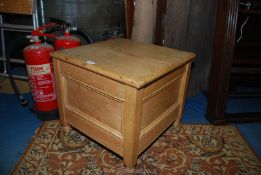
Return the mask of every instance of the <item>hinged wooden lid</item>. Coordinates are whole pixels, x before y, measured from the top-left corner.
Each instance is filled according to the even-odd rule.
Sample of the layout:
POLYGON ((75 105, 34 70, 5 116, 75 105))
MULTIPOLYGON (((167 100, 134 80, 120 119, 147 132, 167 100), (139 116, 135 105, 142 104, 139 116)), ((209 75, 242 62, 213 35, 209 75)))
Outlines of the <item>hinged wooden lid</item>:
POLYGON ((114 39, 105 41, 64 50, 51 53, 51 56, 55 58, 75 65, 86 69, 120 82, 139 89, 164 75, 170 72, 191 61, 195 57, 194 53, 187 52, 183 51, 150 44, 146 44, 125 39, 114 39))

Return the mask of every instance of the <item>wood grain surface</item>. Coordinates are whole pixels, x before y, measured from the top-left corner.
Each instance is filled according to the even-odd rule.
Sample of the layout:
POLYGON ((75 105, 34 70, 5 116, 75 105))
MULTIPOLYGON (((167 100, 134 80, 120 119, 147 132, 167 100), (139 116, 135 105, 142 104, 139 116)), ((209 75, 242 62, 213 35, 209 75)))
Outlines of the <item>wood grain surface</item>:
POLYGON ((66 130, 70 130, 70 126, 74 127, 119 155, 123 157, 124 163, 128 168, 133 168, 137 162, 138 156, 163 132, 174 122, 178 125, 182 115, 186 95, 186 91, 189 78, 191 60, 196 56, 192 53, 132 41, 124 39, 116 39, 52 53, 54 61, 54 67, 57 86, 56 87, 59 105, 60 118, 63 125, 66 130))
POLYGON ((33 12, 33 0, 0 0, 0 12, 9 13, 22 14, 31 15, 33 12))
POLYGON ((187 52, 149 44, 146 44, 125 39, 114 39, 109 41, 94 43, 96 44, 86 45, 79 47, 55 52, 51 53, 52 57, 67 62, 94 72, 117 81, 139 89, 144 86, 191 61, 195 57, 194 53, 187 52), (88 61, 95 64, 87 64, 88 61))

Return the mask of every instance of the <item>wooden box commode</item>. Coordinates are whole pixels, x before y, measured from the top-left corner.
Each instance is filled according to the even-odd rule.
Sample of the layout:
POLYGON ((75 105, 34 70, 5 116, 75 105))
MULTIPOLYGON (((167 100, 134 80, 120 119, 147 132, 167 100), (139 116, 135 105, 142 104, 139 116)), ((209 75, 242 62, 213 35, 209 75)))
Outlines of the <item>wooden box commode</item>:
POLYGON ((73 127, 79 130, 91 138, 123 157, 123 161, 127 167, 132 167, 136 164, 138 156, 145 149, 167 128, 173 123, 179 124, 182 114, 190 70, 191 62, 195 55, 191 53, 159 46, 137 42, 125 39, 115 39, 96 43, 60 51, 53 52, 52 54, 56 79, 57 93, 59 105, 60 119, 64 128, 73 127))

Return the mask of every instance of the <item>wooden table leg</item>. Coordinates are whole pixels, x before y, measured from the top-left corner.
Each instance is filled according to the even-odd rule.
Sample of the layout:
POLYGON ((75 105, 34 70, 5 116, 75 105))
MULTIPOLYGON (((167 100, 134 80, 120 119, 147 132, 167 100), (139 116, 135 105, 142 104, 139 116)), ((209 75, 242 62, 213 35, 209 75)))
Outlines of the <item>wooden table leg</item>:
POLYGON ((180 106, 179 108, 179 112, 178 117, 174 123, 174 126, 177 127, 178 127, 182 118, 184 109, 185 102, 188 88, 189 78, 190 75, 191 63, 187 63, 185 73, 182 78, 182 82, 180 86, 180 91, 179 95, 178 102, 180 106))
POLYGON ((64 126, 63 127, 63 131, 61 132, 64 132, 64 135, 69 135, 71 131, 71 127, 68 125, 64 126))
POLYGON ((125 86, 126 98, 126 103, 124 107, 123 122, 123 143, 124 141, 123 159, 124 163, 127 168, 132 168, 136 165, 138 156, 139 139, 141 126, 141 115, 142 91, 140 91, 134 88, 127 86, 125 86))

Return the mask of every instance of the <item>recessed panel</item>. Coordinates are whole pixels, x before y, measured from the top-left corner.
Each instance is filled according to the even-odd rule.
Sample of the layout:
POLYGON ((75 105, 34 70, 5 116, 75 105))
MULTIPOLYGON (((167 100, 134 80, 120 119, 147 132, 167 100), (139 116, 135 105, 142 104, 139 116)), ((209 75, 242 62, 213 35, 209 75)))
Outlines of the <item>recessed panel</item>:
POLYGON ((167 110, 176 103, 177 103, 178 99, 180 83, 180 78, 171 81, 152 93, 143 100, 142 109, 142 117, 141 128, 143 129, 149 125, 155 120, 159 117, 167 110))
POLYGON ((86 119, 92 120, 94 124, 101 125, 108 125, 108 130, 111 128, 121 133, 122 110, 123 103, 119 100, 102 91, 98 91, 98 90, 86 84, 70 78, 66 78, 66 92, 67 100, 66 105, 79 113, 82 113, 86 119))

